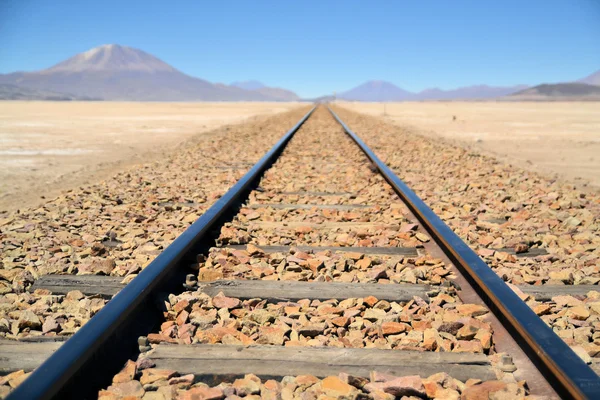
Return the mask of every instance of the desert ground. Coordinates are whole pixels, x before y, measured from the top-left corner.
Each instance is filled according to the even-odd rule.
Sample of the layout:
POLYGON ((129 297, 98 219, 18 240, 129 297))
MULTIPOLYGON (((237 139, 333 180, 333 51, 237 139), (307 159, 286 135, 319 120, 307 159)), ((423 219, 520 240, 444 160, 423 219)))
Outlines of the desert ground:
MULTIPOLYGON (((305 346, 359 348, 440 350, 484 355, 493 369, 502 359, 502 344, 493 333, 498 327, 481 318, 490 312, 487 307, 459 298, 454 288, 442 284, 456 277, 451 265, 430 251, 431 238, 409 218, 409 213, 323 106, 318 109, 301 128, 234 218, 221 227, 216 246, 187 267, 189 282, 242 278, 247 281, 307 281, 378 285, 421 283, 439 287, 429 303, 414 297, 401 303, 350 294, 346 300, 283 302, 260 309, 254 299, 241 301, 235 287, 231 298, 222 292, 213 297, 193 285, 181 295, 170 295, 165 302, 167 320, 140 341, 141 360, 164 342, 284 346, 305 346), (423 248, 428 253, 396 259, 363 257, 361 253, 303 252, 293 248, 271 255, 259 247, 287 245, 423 248), (313 203, 351 207, 355 212, 332 208, 301 207, 313 203), (242 332, 245 317, 257 330, 242 332), (296 268, 311 261, 320 268, 296 268), (231 245, 247 245, 244 250, 225 249, 231 245), (322 223, 343 224, 323 230, 322 223), (370 228, 357 227, 356 222, 371 224, 370 228), (256 321, 248 315, 268 315, 256 321), (407 315, 406 326, 396 321, 407 315), (189 318, 199 318, 197 327, 189 318), (400 226, 387 228, 388 221, 400 226), (285 211, 274 206, 285 203, 285 211)), ((0 338, 29 340, 72 335, 106 304, 108 299, 74 290, 64 295, 31 287, 43 275, 109 275, 123 283, 129 283, 210 207, 311 107, 307 105, 273 116, 250 117, 247 123, 222 126, 211 132, 190 136, 185 143, 149 163, 130 166, 108 178, 45 201, 40 208, 22 207, 19 212, 0 212, 0 254, 0 338)), ((572 186, 444 142, 441 136, 425 137, 376 116, 361 114, 336 106, 335 111, 394 170, 505 282, 516 285, 598 285, 600 193, 586 193, 572 186)), ((587 288, 584 296, 561 295, 540 301, 515 289, 521 298, 586 362, 596 366, 600 362, 598 292, 587 288)), ((130 360, 109 386, 100 390, 99 397, 145 396, 146 388, 196 395, 215 389, 193 385, 189 374, 166 379, 174 373, 151 361, 138 373, 136 361, 130 360)), ((502 380, 471 384, 438 374, 416 379, 415 387, 424 387, 423 381, 449 381, 453 387, 438 389, 457 398, 480 398, 476 388, 501 387, 510 399, 526 395, 519 375, 505 375, 502 380)), ((30 376, 23 367, 0 381, 1 398, 30 376)), ((238 388, 258 383, 249 374, 238 388)), ((304 374, 300 390, 307 388, 304 374)), ((223 390, 212 397, 225 397, 223 390)), ((291 382, 295 396, 298 384, 291 382)))
POLYGON ((341 106, 358 112, 379 116, 413 132, 432 137, 441 137, 457 144, 500 159, 527 169, 549 175, 557 174, 562 179, 585 185, 592 185, 594 190, 600 188, 600 102, 566 102, 562 103, 520 102, 430 102, 370 103, 338 102, 341 106))
POLYGON ((0 103, 0 210, 12 210, 37 204, 47 198, 57 195, 60 191, 105 178, 129 165, 150 161, 158 157, 165 150, 174 148, 184 142, 213 129, 228 124, 240 123, 254 116, 278 113, 298 107, 301 103, 263 103, 259 102, 219 103, 144 103, 122 102, 29 102, 7 101, 0 103))

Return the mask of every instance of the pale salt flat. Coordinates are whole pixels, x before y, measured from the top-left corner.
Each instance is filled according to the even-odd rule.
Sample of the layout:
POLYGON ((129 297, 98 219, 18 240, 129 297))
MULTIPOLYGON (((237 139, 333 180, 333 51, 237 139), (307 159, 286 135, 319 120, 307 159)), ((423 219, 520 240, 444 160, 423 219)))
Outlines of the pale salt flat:
POLYGON ((68 156, 86 154, 94 152, 94 150, 86 149, 81 149, 75 148, 73 149, 48 149, 38 150, 16 149, 0 150, 0 156, 12 155, 13 156, 43 156, 41 155, 50 156, 68 156))
POLYGON ((300 103, 146 103, 122 102, 36 102, 2 101, 0 106, 0 210, 41 203, 40 196, 50 197, 65 189, 69 189, 88 182, 106 178, 129 165, 153 161, 186 141, 226 124, 243 122, 258 115, 271 115, 307 105, 300 103))
POLYGON ((377 103, 338 102, 340 106, 359 112, 379 117, 391 123, 404 127, 409 132, 436 138, 443 138, 467 148, 489 155, 524 168, 548 175, 556 175, 565 180, 583 185, 588 183, 600 189, 600 102, 488 102, 421 102, 377 103))

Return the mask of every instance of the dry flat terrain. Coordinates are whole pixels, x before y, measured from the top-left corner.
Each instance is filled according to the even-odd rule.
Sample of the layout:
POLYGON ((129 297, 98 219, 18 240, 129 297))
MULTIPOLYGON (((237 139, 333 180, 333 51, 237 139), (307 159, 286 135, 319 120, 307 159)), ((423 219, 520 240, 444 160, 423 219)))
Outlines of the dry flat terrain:
POLYGON ((198 134, 228 124, 239 123, 253 116, 278 113, 300 106, 298 103, 153 103, 101 102, 16 102, 0 102, 0 210, 10 210, 39 203, 42 196, 49 197, 56 195, 62 190, 107 177, 127 165, 146 162, 158 157, 165 149, 173 148, 198 134))
POLYGON ((600 102, 583 102, 547 103, 525 102, 511 103, 497 102, 410 102, 385 104, 381 103, 362 103, 340 102, 340 106, 362 113, 383 116, 385 108, 386 119, 413 132, 433 137, 441 136, 480 152, 491 154, 499 158, 527 169, 549 174, 555 173, 570 181, 588 182, 600 188, 600 102))
MULTIPOLYGON (((99 394, 99 398, 234 398, 258 395, 267 398, 367 397, 384 400, 409 394, 424 398, 468 399, 489 398, 524 398, 527 390, 518 362, 503 369, 517 374, 501 376, 489 368, 504 367, 502 340, 487 308, 459 297, 445 282, 456 277, 453 267, 430 250, 433 242, 322 106, 305 122, 236 216, 221 227, 216 248, 196 257, 197 263, 189 265, 186 292, 168 296, 160 306, 167 320, 139 341, 141 357, 130 361, 99 394), (404 352, 405 360, 420 360, 414 371, 356 378, 338 354, 353 354, 351 360, 382 360, 381 353, 364 357, 363 350, 389 353, 396 363, 403 351, 419 351, 419 357, 404 352), (236 368, 250 359, 254 364, 242 379, 212 387, 194 377, 210 375, 195 367, 189 358, 176 365, 171 362, 182 355, 211 353, 213 358, 193 361, 203 369, 225 360, 226 346, 237 346, 228 362, 236 368), (310 290, 321 297, 282 299, 282 294, 241 295, 241 284, 284 288, 297 281, 330 289, 335 284, 368 291, 354 294, 345 289, 310 290), (393 283, 429 284, 434 290, 404 298, 383 297, 371 291, 390 290, 393 283), (425 359, 443 354, 468 358, 468 370, 444 373, 425 359), (323 369, 299 370, 305 362, 286 363, 297 354, 314 357, 317 352, 331 375, 321 380, 323 369), (265 354, 274 368, 280 379, 262 382, 255 367, 265 354), (394 254, 377 254, 381 247, 401 252, 394 254), (345 255, 326 250, 343 246, 345 255), (211 293, 205 288, 219 280, 211 293), (238 279, 234 286, 221 280, 238 279)), ((32 341, 73 334, 107 303, 94 292, 59 292, 38 286, 44 275, 91 275, 123 285, 130 281, 227 190, 309 109, 307 105, 283 114, 252 118, 248 123, 222 127, 194 137, 195 142, 166 153, 161 160, 130 167, 107 180, 66 193, 35 208, 23 207, 19 213, 0 213, 0 339, 32 341)), ((587 363, 597 367, 600 360, 600 292, 594 290, 600 282, 600 193, 588 193, 561 182, 428 137, 375 117, 335 107, 335 111, 408 185, 508 283, 519 286, 513 290, 587 363), (557 288, 580 284, 580 294, 541 299, 520 291, 529 285, 557 288)), ((27 378, 30 368, 21 367, 0 381, 0 399, 27 378)))

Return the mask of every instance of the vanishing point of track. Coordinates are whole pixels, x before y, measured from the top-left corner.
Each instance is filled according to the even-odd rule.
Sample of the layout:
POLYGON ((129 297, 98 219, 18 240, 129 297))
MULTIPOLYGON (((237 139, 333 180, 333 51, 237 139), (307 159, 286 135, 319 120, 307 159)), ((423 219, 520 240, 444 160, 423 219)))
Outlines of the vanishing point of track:
MULTIPOLYGON (((148 349, 164 356, 172 364, 177 350, 159 343, 172 340, 188 347, 183 352, 198 354, 197 370, 186 371, 197 376, 242 376, 248 373, 265 376, 279 376, 268 361, 272 350, 295 357, 286 364, 277 359, 282 376, 307 374, 318 375, 319 365, 312 366, 289 344, 308 344, 311 359, 345 356, 365 361, 365 369, 384 368, 375 357, 391 357, 383 372, 403 371, 398 375, 444 372, 446 367, 435 365, 430 355, 435 348, 438 355, 464 346, 464 366, 460 360, 444 361, 455 366, 449 371, 466 377, 472 367, 474 376, 516 372, 521 380, 526 380, 533 394, 566 398, 600 398, 600 379, 432 210, 386 166, 364 142, 330 109, 328 114, 322 106, 313 108, 222 197, 134 279, 70 339, 61 346, 8 397, 14 399, 94 397, 126 363, 148 349), (196 332, 203 345, 192 344, 181 336, 163 338, 156 327, 165 325, 166 311, 157 309, 155 301, 166 293, 186 302, 201 292, 222 300, 259 298, 268 303, 285 302, 291 311, 280 319, 303 335, 285 333, 280 342, 253 342, 247 351, 253 352, 254 364, 247 364, 234 357, 228 361, 223 350, 238 343, 213 342, 196 332), (485 322, 493 333, 486 347, 481 336, 462 334, 460 340, 436 336, 434 348, 425 348, 423 335, 414 335, 419 350, 409 357, 423 357, 423 362, 402 361, 402 352, 411 350, 405 336, 392 343, 392 335, 380 331, 383 324, 391 330, 408 328, 401 316, 416 304, 424 310, 428 307, 423 300, 432 292, 431 298, 440 297, 475 311, 467 317, 476 317, 484 305, 491 311, 485 322), (350 298, 365 299, 362 330, 371 336, 355 342, 350 336, 351 319, 338 303, 350 298), (332 319, 325 315, 296 330, 297 307, 314 307, 324 311, 323 304, 331 304, 332 319), (233 255, 246 260, 247 268, 215 267, 214 261, 233 255), (495 351, 509 355, 488 368, 492 373, 476 366, 495 351), (413 282, 407 271, 425 265, 443 271, 435 276, 417 273, 413 282), (313 117, 326 128, 302 136, 302 127, 313 117), (333 345, 315 344, 321 335, 335 337, 335 342, 350 351, 343 354, 333 345), (389 310, 394 303, 400 319, 390 320, 380 312, 389 310), (268 254, 283 253, 279 270, 270 267, 274 258, 268 254), (394 365, 394 357, 410 366, 394 365), (212 360, 202 355, 214 351, 216 355, 212 360), (338 252, 347 252, 345 258, 335 258, 338 252), (154 349, 145 341, 153 336, 154 349), (370 295, 378 302, 367 303, 370 295), (445 340, 453 344, 444 350, 445 340), (470 360, 470 352, 480 353, 470 360)), ((346 366, 329 361, 327 375, 348 372, 360 375, 363 365, 346 366)), ((228 312, 220 313, 219 319, 235 320, 228 312)))

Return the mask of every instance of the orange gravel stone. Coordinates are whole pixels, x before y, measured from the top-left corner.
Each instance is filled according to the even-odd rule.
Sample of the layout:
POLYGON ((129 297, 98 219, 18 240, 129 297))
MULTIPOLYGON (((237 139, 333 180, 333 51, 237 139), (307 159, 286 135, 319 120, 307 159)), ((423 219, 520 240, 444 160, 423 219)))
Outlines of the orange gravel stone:
POLYGON ((142 375, 139 380, 142 385, 150 384, 155 382, 159 380, 163 380, 167 381, 178 374, 175 370, 169 370, 159 369, 149 368, 151 369, 146 369, 142 371, 142 375))
POLYGON ((188 308, 190 304, 188 300, 180 300, 180 301, 176 303, 173 307, 173 311, 174 311, 177 313, 179 313, 184 310, 188 308))
POLYGON ((381 326, 382 331, 383 335, 389 335, 398 334, 406 331, 407 329, 407 325, 403 323, 393 322, 384 322, 381 326))
POLYGON ((300 375, 295 379, 295 383, 300 386, 309 386, 314 384, 318 382, 319 380, 318 378, 312 375, 300 375))
POLYGON ((137 371, 137 367, 135 362, 131 360, 128 360, 125 366, 118 374, 113 377, 113 383, 121 383, 133 380, 135 376, 137 371))
POLYGON ((370 307, 373 307, 378 301, 379 300, 375 297, 373 296, 369 296, 365 298, 364 297, 363 302, 366 304, 370 307))
POLYGON ((488 313, 488 309, 486 307, 474 304, 461 304, 463 305, 458 305, 456 308, 458 312, 462 315, 469 316, 473 317, 483 315, 487 313, 488 313))
POLYGON ((506 383, 499 381, 488 381, 480 384, 468 387, 463 391, 461 398, 463 400, 476 400, 489 398, 489 395, 495 392, 501 391, 507 387, 506 383))
POLYGON ((369 258, 366 257, 362 259, 357 261, 356 261, 355 265, 362 270, 364 270, 370 267, 372 262, 373 261, 369 258))
POLYGON ((349 253, 345 253, 345 255, 346 257, 355 261, 360 260, 363 256, 363 254, 359 252, 347 252, 349 253))
POLYGON ((344 327, 348 326, 350 322, 350 318, 346 317, 339 317, 331 320, 332 323, 336 326, 340 327, 344 327))
POLYGON ((284 311, 287 315, 296 313, 300 312, 300 307, 294 306, 286 306, 285 308, 284 306, 284 311))
POLYGON ((224 398, 223 390, 217 387, 211 388, 200 387, 196 387, 186 391, 179 394, 178 400, 200 400, 198 399, 207 400, 218 400, 224 398))
POLYGON ((326 378, 321 382, 322 389, 327 395, 334 396, 339 396, 339 397, 348 395, 356 390, 353 386, 343 382, 336 376, 330 376, 326 378))

